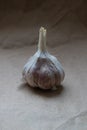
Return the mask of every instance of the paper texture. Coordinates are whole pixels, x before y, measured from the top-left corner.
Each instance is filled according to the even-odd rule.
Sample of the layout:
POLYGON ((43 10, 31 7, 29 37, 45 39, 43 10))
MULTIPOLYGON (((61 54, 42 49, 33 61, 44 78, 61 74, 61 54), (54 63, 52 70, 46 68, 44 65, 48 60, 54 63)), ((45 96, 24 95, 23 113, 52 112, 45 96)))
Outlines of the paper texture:
POLYGON ((87 11, 86 7, 87 3, 83 0, 72 2, 61 0, 62 1, 52 0, 46 0, 42 2, 39 0, 36 2, 32 1, 29 5, 28 1, 19 1, 12 2, 9 0, 8 3, 2 1, 0 7, 1 7, 0 16, 0 130, 87 130, 87 11), (38 37, 38 31, 41 26, 47 27, 47 47, 49 52, 58 58, 64 68, 65 72, 65 79, 57 91, 43 91, 39 89, 33 89, 31 88, 21 80, 22 76, 22 70, 24 65, 27 61, 29 57, 30 57, 35 53, 37 49, 38 37))

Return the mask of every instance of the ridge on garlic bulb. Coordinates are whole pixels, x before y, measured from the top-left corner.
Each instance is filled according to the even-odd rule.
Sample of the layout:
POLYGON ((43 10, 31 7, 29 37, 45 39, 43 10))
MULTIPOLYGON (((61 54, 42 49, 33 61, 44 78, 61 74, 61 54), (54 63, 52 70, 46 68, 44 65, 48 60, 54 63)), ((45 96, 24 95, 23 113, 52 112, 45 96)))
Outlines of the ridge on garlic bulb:
POLYGON ((23 69, 23 72, 22 73, 23 77, 28 84, 32 87, 38 87, 44 89, 50 89, 56 87, 61 84, 61 83, 64 79, 65 75, 64 71, 60 63, 57 59, 57 58, 48 53, 47 49, 46 48, 46 28, 45 30, 42 26, 39 31, 39 36, 38 49, 36 53, 28 60, 27 65, 26 63, 23 69))

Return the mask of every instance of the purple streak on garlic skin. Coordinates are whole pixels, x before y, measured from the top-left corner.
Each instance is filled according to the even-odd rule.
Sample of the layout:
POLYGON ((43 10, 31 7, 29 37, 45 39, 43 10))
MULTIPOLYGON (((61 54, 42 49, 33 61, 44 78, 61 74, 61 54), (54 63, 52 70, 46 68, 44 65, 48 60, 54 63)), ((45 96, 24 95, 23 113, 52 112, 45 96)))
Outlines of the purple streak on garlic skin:
POLYGON ((29 73, 30 74, 31 74, 32 79, 30 80, 28 80, 29 83, 32 87, 32 81, 33 79, 34 85, 33 83, 34 86, 33 87, 38 87, 39 86, 41 88, 45 89, 49 89, 53 87, 53 86, 57 86, 57 84, 60 84, 60 75, 58 71, 54 65, 55 64, 52 64, 50 60, 46 58, 41 58, 39 57, 36 63, 31 69, 29 73))
POLYGON ((60 85, 64 78, 65 74, 62 67, 60 63, 57 59, 57 58, 49 54, 46 49, 46 30, 42 27, 41 27, 39 32, 39 36, 38 51, 34 54, 35 55, 31 57, 28 62, 24 67, 23 72, 23 77, 30 86, 34 87, 38 87, 44 89, 50 89, 56 86, 60 85))

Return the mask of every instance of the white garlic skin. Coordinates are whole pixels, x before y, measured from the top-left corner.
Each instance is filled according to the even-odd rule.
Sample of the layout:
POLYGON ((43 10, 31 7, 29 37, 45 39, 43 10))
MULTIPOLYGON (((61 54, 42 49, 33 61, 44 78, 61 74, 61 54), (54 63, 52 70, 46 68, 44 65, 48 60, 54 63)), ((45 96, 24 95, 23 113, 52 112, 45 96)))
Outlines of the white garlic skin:
POLYGON ((31 57, 27 63, 28 64, 25 64, 23 71, 23 77, 26 81, 31 87, 38 87, 44 89, 50 89, 54 87, 56 87, 61 84, 61 83, 64 79, 65 75, 64 71, 61 65, 57 59, 57 58, 49 54, 46 49, 46 30, 42 27, 41 26, 39 34, 39 38, 38 51, 31 57))

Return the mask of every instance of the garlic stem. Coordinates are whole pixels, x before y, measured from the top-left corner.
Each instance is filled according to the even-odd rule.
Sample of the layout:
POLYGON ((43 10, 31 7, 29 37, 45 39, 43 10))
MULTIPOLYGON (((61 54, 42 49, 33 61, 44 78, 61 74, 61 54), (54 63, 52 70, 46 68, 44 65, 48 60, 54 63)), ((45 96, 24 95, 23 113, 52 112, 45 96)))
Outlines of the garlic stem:
POLYGON ((45 30, 42 26, 39 31, 39 36, 38 49, 41 51, 46 51, 46 28, 45 30))

